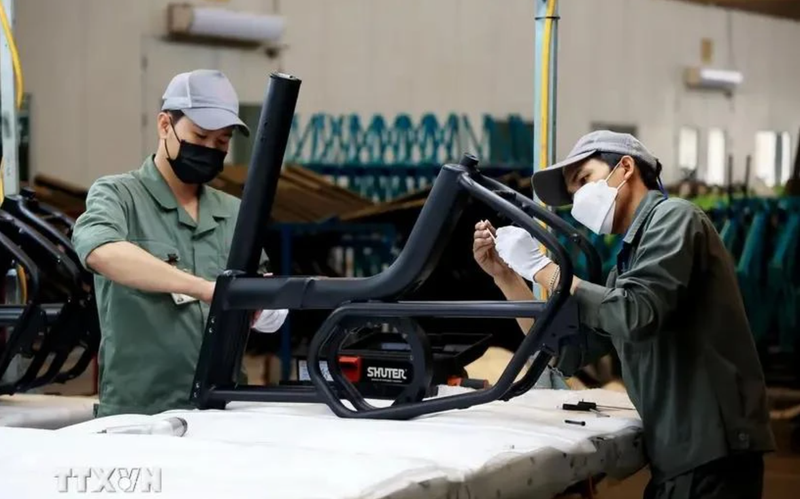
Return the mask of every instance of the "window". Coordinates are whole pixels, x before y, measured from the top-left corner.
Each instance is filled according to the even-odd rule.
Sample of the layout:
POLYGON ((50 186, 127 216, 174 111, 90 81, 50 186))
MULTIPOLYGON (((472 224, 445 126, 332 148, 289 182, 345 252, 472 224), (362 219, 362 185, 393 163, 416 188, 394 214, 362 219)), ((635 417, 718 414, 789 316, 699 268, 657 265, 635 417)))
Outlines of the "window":
POLYGON ((793 165, 792 162, 792 151, 791 136, 789 132, 784 132, 780 134, 780 143, 781 147, 778 149, 780 160, 780 181, 782 185, 786 184, 792 174, 793 165))
POLYGON ((258 127, 261 110, 261 104, 245 103, 241 103, 240 108, 239 115, 243 122, 250 128, 251 132, 250 137, 246 137, 240 133, 234 133, 233 137, 230 143, 230 150, 228 154, 228 163, 245 166, 249 166, 250 158, 252 154, 253 144, 258 127))
POLYGON ((697 171, 698 157, 698 152, 699 134, 697 129, 688 127, 682 127, 679 132, 678 143, 678 166, 683 171, 686 176, 691 176, 691 172, 697 171))
POLYGON ((792 147, 790 134, 786 132, 761 131, 756 134, 755 153, 755 176, 769 187, 773 187, 784 184, 792 174, 792 147))
POLYGON ((727 176, 727 172, 726 163, 727 165, 726 136, 724 130, 717 128, 710 128, 708 134, 707 159, 705 178, 705 182, 709 185, 722 186, 726 184, 727 176))

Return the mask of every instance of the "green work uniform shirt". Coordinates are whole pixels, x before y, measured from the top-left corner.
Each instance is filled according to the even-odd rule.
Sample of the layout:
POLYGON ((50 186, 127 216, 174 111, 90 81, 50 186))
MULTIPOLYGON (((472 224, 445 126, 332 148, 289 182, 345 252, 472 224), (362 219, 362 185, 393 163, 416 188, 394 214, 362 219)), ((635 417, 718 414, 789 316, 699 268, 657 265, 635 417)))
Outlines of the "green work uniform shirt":
MULTIPOLYGON (((202 341, 202 334, 210 306, 199 301, 177 305, 171 294, 146 292, 124 286, 95 273, 95 289, 102 336, 99 352, 99 404, 95 411, 98 417, 123 413, 153 414, 171 409, 189 408, 189 396, 202 341)), ((200 188, 198 216, 197 222, 181 207, 153 161, 149 156, 139 170, 100 178, 90 188, 86 202, 86 210, 76 221, 72 238, 76 250, 85 266, 87 256, 101 245, 124 240, 138 246, 157 258, 202 278, 214 281, 225 268, 240 202, 237 198, 206 186, 200 188)))
MULTIPOLYGON (((683 199, 665 198, 659 191, 650 191, 640 204, 624 240, 617 267, 611 273, 605 286, 582 281, 575 293, 582 326, 590 329, 583 347, 612 343, 621 360, 623 380, 630 396, 643 421, 645 444, 654 480, 664 481, 708 462, 739 451, 764 452, 774 450, 774 440, 770 429, 764 376, 739 290, 733 262, 711 222, 697 206, 683 199)), ((586 352, 582 365, 603 352, 602 348, 586 352)))

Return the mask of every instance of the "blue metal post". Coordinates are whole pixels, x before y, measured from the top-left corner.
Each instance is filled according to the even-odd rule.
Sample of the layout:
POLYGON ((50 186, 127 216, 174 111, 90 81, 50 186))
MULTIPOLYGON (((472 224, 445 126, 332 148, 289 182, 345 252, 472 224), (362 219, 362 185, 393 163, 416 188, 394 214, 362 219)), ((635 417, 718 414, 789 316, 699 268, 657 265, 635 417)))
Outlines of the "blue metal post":
MULTIPOLYGON (((534 109, 534 119, 533 172, 546 168, 555 162, 556 93, 557 49, 557 25, 558 13, 557 0, 535 0, 536 4, 534 88, 535 92, 534 109), (550 33, 549 43, 546 44, 545 30, 549 23, 550 33), (545 89, 547 89, 546 113, 542 114, 545 98, 545 89), (548 77, 546 82, 543 81, 544 68, 548 68, 548 77), (549 55, 546 62, 544 56, 545 48, 549 48, 549 55)), ((547 388, 564 389, 568 388, 565 381, 548 368, 536 384, 536 388, 547 388)), ((546 297, 546 292, 538 284, 534 284, 533 289, 534 296, 541 300, 546 297)), ((540 202, 534 191, 533 196, 535 200, 540 202)))
MULTIPOLYGON (((533 121, 534 125, 533 158, 532 173, 540 169, 546 168, 555 162, 556 130, 557 46, 557 29, 558 11, 557 0, 536 0, 535 34, 534 113, 533 121), (544 68, 545 31, 549 18, 551 21, 548 68, 549 68, 548 80, 544 86, 542 80, 544 68), (542 110, 545 87, 548 91, 547 114, 542 117, 542 110), (543 145, 543 137, 547 133, 547 142, 543 145), (542 145, 546 148, 543 159, 542 145)), ((543 299, 543 293, 540 286, 534 284, 533 289, 535 296, 539 299, 543 299)), ((538 201, 535 191, 532 196, 538 201)))
POLYGON ((549 137, 548 166, 556 162, 557 113, 557 101, 558 45, 558 0, 553 0, 556 4, 554 11, 551 32, 550 72, 549 85, 549 111, 548 115, 549 123, 549 137))
MULTIPOLYGON (((0 29, 0 39, 2 43, 0 47, 0 101, 0 113, 2 117, 1 125, 2 131, 3 186, 4 190, 3 195, 13 195, 19 193, 19 161, 18 157, 19 137, 19 131, 16 82, 12 59, 11 41, 6 38, 4 30, 0 29)), ((1 0, 4 8, 12 35, 15 39, 14 33, 15 15, 14 0, 1 0)))
POLYGON ((556 130, 557 65, 558 11, 557 0, 535 0, 536 4, 535 44, 534 103, 534 136, 533 152, 534 156, 533 171, 544 168, 555 162, 556 130), (548 111, 545 119, 548 138, 546 155, 547 159, 546 164, 541 164, 541 135, 545 129, 541 114, 541 109, 543 96, 542 75, 543 68, 542 63, 544 48, 544 37, 545 27, 548 17, 548 6, 551 2, 555 4, 552 14, 549 65, 548 93, 549 93, 548 111))
MULTIPOLYGON (((533 122, 533 155, 532 174, 539 168, 541 149, 539 137, 541 129, 541 110, 542 90, 541 86, 542 72, 541 64, 544 32, 544 18, 546 20, 547 0, 534 0, 536 5, 535 26, 534 80, 533 83, 534 95, 533 122)), ((538 202, 538 200, 534 191, 533 196, 538 202)))

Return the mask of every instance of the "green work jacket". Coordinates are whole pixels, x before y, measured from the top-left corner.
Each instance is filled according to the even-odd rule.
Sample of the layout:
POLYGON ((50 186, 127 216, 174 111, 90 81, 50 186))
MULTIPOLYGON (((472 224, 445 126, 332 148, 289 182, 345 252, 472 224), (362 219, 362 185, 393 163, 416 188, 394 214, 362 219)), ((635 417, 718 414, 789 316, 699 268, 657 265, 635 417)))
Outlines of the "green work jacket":
POLYGON ((762 452, 774 450, 775 444, 770 428, 764 376, 739 289, 733 262, 711 222, 697 206, 683 199, 665 198, 659 191, 650 191, 638 208, 631 226, 625 236, 616 269, 612 270, 605 286, 582 281, 574 295, 578 303, 581 325, 590 332, 585 336, 583 365, 604 353, 602 345, 613 345, 620 357, 624 384, 643 421, 645 445, 654 479, 659 483, 703 464, 736 452, 749 451, 762 452))
MULTIPOLYGON (((189 396, 202 341, 202 333, 209 310, 208 304, 197 301, 177 305, 171 294, 146 292, 124 286, 95 273, 95 289, 102 336, 99 354, 99 403, 95 413, 97 417, 125 413, 153 414, 171 409, 190 408, 189 396)), ((170 188, 156 167, 153 158, 149 156, 139 170, 100 178, 90 188, 86 202, 86 210, 76 221, 72 238, 76 250, 85 266, 87 256, 99 246, 112 242, 127 241, 140 247, 155 257, 202 278, 213 281, 225 268, 240 202, 237 198, 206 186, 201 187, 197 222, 179 205, 170 188)))

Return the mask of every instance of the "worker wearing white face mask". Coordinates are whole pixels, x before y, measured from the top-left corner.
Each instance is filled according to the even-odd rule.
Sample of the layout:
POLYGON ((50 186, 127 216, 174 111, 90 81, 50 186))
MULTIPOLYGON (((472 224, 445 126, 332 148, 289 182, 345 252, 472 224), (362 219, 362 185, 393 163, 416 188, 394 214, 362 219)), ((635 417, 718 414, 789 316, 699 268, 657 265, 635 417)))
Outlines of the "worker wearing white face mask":
MULTIPOLYGON (((760 497, 763 480, 763 454, 775 448, 770 428, 763 374, 740 294, 733 263, 711 222, 697 206, 685 200, 667 198, 658 180, 661 164, 634 136, 599 130, 582 137, 564 161, 534 174, 533 186, 538 198, 550 206, 572 205, 572 217, 597 234, 622 234, 624 243, 605 285, 574 278, 563 291, 571 293, 579 308, 582 344, 560 351, 559 366, 569 374, 615 348, 620 358, 624 384, 644 423, 645 445, 653 477, 645 493, 645 498, 760 497)), ((510 301, 534 298, 525 279, 553 291, 559 280, 560 268, 540 251, 540 244, 522 229, 512 226, 495 229, 486 222, 477 223, 473 246, 474 257, 510 301)), ((531 322, 518 321, 526 332, 531 322)))

